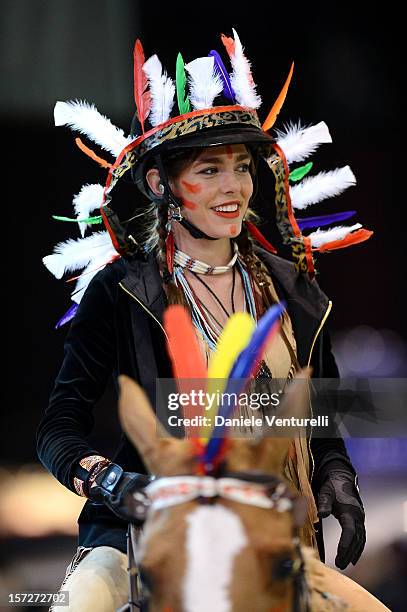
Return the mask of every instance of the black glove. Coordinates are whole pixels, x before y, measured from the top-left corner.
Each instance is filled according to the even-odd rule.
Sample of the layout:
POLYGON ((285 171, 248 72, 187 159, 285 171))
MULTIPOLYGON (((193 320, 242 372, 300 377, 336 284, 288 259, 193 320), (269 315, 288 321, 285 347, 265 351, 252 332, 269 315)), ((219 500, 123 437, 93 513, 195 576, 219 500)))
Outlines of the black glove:
POLYGON ((91 500, 102 502, 120 518, 126 521, 140 525, 145 519, 146 511, 149 505, 149 501, 143 490, 155 477, 132 472, 124 472, 120 466, 112 463, 105 468, 96 476, 95 483, 89 488, 89 496, 91 500))
POLYGON ((335 516, 342 527, 342 531, 335 561, 336 566, 341 569, 345 569, 351 561, 354 566, 362 554, 366 541, 366 533, 364 523, 365 515, 357 484, 357 478, 350 472, 335 469, 329 473, 323 482, 318 495, 318 514, 320 518, 325 518, 331 514, 335 516))

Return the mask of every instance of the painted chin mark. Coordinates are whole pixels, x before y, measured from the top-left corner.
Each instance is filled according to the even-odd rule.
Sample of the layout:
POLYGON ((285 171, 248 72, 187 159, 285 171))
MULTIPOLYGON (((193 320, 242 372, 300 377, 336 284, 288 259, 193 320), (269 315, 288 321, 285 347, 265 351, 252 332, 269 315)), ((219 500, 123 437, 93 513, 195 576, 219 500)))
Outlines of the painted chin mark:
POLYGON ((201 192, 202 190, 202 185, 199 183, 193 184, 186 181, 181 181, 181 183, 188 192, 191 193, 196 194, 201 192))
POLYGON ((186 208, 190 210, 194 210, 197 208, 197 204, 185 198, 181 197, 180 200, 183 205, 186 208))
POLYGON ((227 156, 230 160, 233 156, 233 150, 231 145, 226 145, 225 148, 227 155, 227 156))
POLYGON ((235 225, 231 225, 229 228, 229 232, 231 236, 236 236, 238 232, 238 227, 235 225))

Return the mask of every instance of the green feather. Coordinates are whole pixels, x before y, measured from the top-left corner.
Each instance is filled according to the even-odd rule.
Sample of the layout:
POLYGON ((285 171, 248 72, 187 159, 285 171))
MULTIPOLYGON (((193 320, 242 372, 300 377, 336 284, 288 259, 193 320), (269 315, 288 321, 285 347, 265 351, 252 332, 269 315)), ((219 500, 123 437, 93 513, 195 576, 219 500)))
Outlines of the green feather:
POLYGON ((97 224, 102 223, 102 217, 101 215, 92 217, 84 218, 77 219, 77 218, 72 219, 67 217, 52 215, 52 218, 59 221, 70 222, 81 222, 89 224, 97 224))
POLYGON ((293 182, 295 182, 301 180, 311 169, 313 165, 313 162, 310 162, 292 171, 289 175, 289 180, 293 182))
POLYGON ((177 97, 179 112, 181 115, 190 112, 191 108, 189 99, 185 92, 186 86, 187 81, 185 72, 184 63, 181 53, 178 53, 176 64, 176 85, 177 97))

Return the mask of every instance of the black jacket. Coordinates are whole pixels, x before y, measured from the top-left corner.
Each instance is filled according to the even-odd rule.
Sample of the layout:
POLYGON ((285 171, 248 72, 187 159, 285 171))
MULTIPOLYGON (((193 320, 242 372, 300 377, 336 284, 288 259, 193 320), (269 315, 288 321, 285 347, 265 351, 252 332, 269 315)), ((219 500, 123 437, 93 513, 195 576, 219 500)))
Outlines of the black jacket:
MULTIPOLYGON (((107 266, 95 276, 84 295, 65 342, 63 363, 55 384, 46 412, 40 423, 37 436, 37 447, 40 460, 62 484, 74 491, 73 479, 78 462, 82 457, 99 453, 87 443, 86 438, 92 430, 94 422, 93 408, 102 395, 111 375, 126 374, 140 382, 154 406, 156 378, 168 378, 172 376, 170 362, 166 349, 162 323, 165 299, 157 266, 152 256, 146 261, 121 259, 107 266)), ((324 325, 330 309, 329 300, 314 280, 296 272, 293 264, 259 249, 258 253, 267 266, 280 298, 285 299, 296 339, 299 363, 303 366, 310 362, 313 367, 315 377, 337 378, 338 372, 324 325)), ((126 551, 125 532, 127 526, 103 505, 87 501, 79 518, 79 544, 85 546, 108 545, 126 551)), ((342 439, 311 439, 311 446, 314 462, 313 489, 316 494, 332 462, 339 463, 354 473, 342 439)), ((138 454, 124 435, 112 460, 122 466, 125 471, 145 472, 145 468, 138 454)))

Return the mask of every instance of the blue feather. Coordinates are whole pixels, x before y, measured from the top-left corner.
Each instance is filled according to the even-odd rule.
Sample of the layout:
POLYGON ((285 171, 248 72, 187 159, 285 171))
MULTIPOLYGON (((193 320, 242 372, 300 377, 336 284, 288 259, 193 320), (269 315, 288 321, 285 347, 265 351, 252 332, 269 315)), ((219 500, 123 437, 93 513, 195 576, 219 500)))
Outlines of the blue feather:
POLYGON ((56 324, 54 329, 57 329, 61 327, 67 323, 72 319, 73 319, 76 314, 78 308, 78 304, 76 303, 72 303, 74 304, 70 307, 56 324))
POLYGON ((347 219, 351 217, 356 214, 356 211, 347 211, 340 213, 336 213, 328 215, 317 216, 300 219, 296 218, 297 223, 301 231, 308 228, 320 227, 328 225, 332 223, 336 223, 347 219))
POLYGON ((225 66, 219 54, 216 50, 211 50, 208 55, 214 57, 214 65, 215 71, 220 77, 222 81, 223 85, 223 93, 226 98, 235 104, 235 93, 231 84, 230 78, 225 66))

